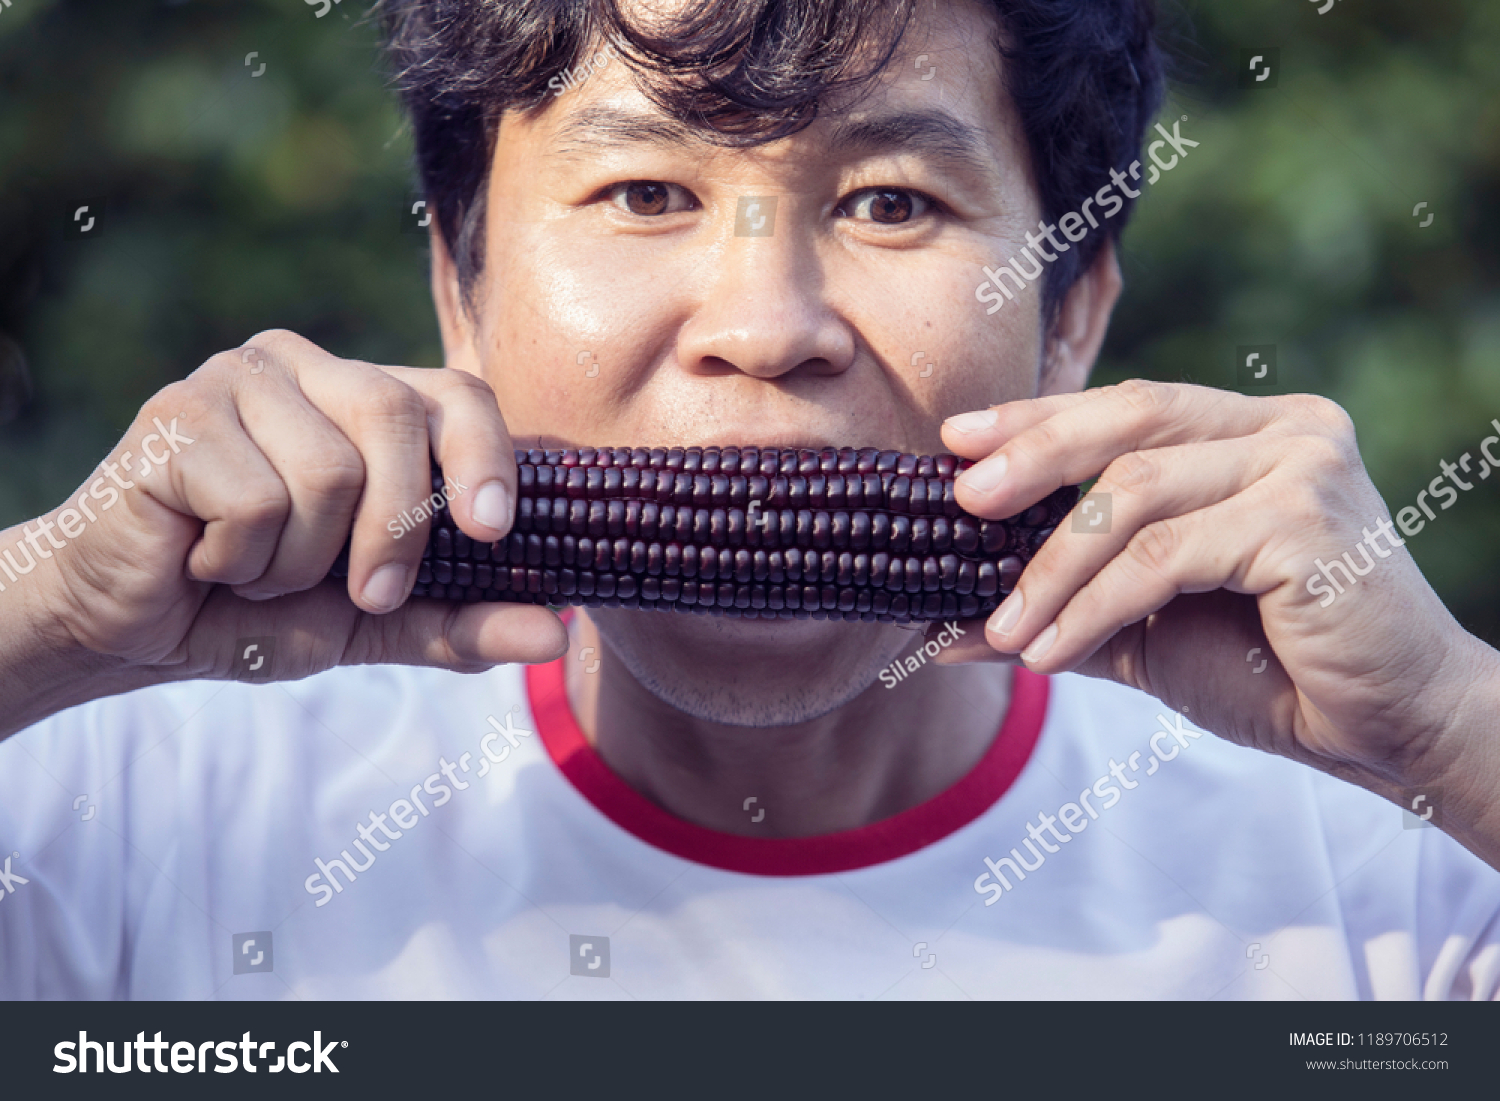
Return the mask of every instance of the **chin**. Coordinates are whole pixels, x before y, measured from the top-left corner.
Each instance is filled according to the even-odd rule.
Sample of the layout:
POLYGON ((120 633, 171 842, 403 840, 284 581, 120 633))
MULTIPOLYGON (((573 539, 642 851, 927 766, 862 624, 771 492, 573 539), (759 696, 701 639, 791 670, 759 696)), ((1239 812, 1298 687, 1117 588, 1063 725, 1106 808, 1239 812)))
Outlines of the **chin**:
POLYGON ((890 624, 828 620, 748 620, 706 615, 591 607, 588 614, 633 678, 661 702, 697 720, 742 727, 780 727, 813 721, 853 700, 877 681, 878 673, 910 644, 912 631, 890 624))

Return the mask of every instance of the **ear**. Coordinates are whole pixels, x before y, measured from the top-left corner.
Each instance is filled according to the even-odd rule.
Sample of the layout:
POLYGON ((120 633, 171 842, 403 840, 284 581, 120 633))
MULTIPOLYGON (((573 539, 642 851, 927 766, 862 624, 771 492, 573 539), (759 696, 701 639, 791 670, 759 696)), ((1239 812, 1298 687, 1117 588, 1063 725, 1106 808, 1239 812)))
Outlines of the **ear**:
POLYGON ((1113 308, 1119 297, 1123 283, 1113 242, 1106 241, 1088 270, 1078 278, 1067 293, 1049 339, 1041 376, 1038 396, 1078 392, 1085 388, 1105 336, 1113 308))
POLYGON ((443 346, 445 367, 481 376, 480 359, 477 353, 477 334, 473 320, 465 308, 456 266, 448 249, 438 221, 435 216, 429 228, 432 261, 430 275, 431 290, 438 318, 443 346))

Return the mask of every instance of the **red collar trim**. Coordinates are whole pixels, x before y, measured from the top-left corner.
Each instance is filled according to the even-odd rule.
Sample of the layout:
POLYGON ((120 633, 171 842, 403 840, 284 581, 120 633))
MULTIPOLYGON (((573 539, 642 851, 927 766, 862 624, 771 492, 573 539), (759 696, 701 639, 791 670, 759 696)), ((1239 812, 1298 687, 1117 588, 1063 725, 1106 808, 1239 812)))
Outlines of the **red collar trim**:
POLYGON ((525 670, 529 700, 544 746, 563 774, 586 799, 617 825, 648 844, 690 861, 734 872, 768 876, 826 875, 884 863, 917 851, 940 840, 976 819, 1006 793, 1028 760, 1039 737, 1047 709, 1049 679, 1018 666, 1015 671, 1009 708, 989 750, 967 775, 930 800, 884 820, 850 830, 803 838, 752 838, 711 830, 679 819, 642 796, 614 774, 588 742, 571 711, 565 690, 564 657, 550 663, 530 666, 525 670))

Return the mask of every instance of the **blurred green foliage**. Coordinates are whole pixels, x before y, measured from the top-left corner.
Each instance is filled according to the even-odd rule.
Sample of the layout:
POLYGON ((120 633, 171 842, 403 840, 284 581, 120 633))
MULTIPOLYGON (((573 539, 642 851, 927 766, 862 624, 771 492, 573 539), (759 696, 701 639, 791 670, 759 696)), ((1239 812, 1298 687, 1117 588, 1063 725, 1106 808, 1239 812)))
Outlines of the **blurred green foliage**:
MULTIPOLYGON (((290 327, 340 354, 389 363, 438 365, 441 353, 426 284, 426 241, 400 229, 413 192, 409 135, 385 80, 360 0, 345 0, 320 20, 305 0, 15 0, 0 9, 0 527, 49 510, 86 477, 151 393, 264 327, 290 327), (78 239, 73 215, 83 204, 101 215, 97 231, 78 239)), ((1317 392, 1337 400, 1354 416, 1367 466, 1393 511, 1412 502, 1445 460, 1474 452, 1500 410, 1500 66, 1500 7, 1491 0, 1340 0, 1320 16, 1323 0, 1207 0, 1170 6, 1167 36, 1179 70, 1164 118, 1201 145, 1148 191, 1124 245, 1126 285, 1097 381, 1142 376, 1236 389, 1235 347, 1276 344, 1279 383, 1265 392, 1317 392), (1278 47, 1282 64, 1274 87, 1239 87, 1242 49, 1278 47)), ((1497 479, 1484 480, 1409 544, 1442 597, 1471 630, 1500 643, 1500 579, 1491 567, 1500 539, 1497 479)))

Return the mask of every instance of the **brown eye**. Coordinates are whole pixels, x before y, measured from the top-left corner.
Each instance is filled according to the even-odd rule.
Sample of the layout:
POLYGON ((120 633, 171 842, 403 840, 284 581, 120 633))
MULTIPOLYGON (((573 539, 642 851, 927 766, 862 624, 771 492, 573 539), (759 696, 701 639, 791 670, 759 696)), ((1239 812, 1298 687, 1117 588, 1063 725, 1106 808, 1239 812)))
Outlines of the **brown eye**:
POLYGON ((656 215, 665 211, 670 197, 666 187, 658 183, 636 183, 628 186, 625 195, 627 208, 633 213, 643 215, 656 215))
POLYGON ((930 200, 917 193, 900 189, 881 188, 860 192, 844 208, 850 216, 880 224, 892 225, 906 223, 928 212, 930 200))
POLYGON ((871 216, 874 221, 884 223, 898 223, 910 219, 913 207, 910 196, 902 192, 884 191, 876 193, 870 207, 871 216))
POLYGON ((615 186, 610 193, 610 199, 618 208, 630 214, 643 217, 651 217, 692 209, 695 205, 690 194, 678 186, 656 181, 635 181, 615 186))

